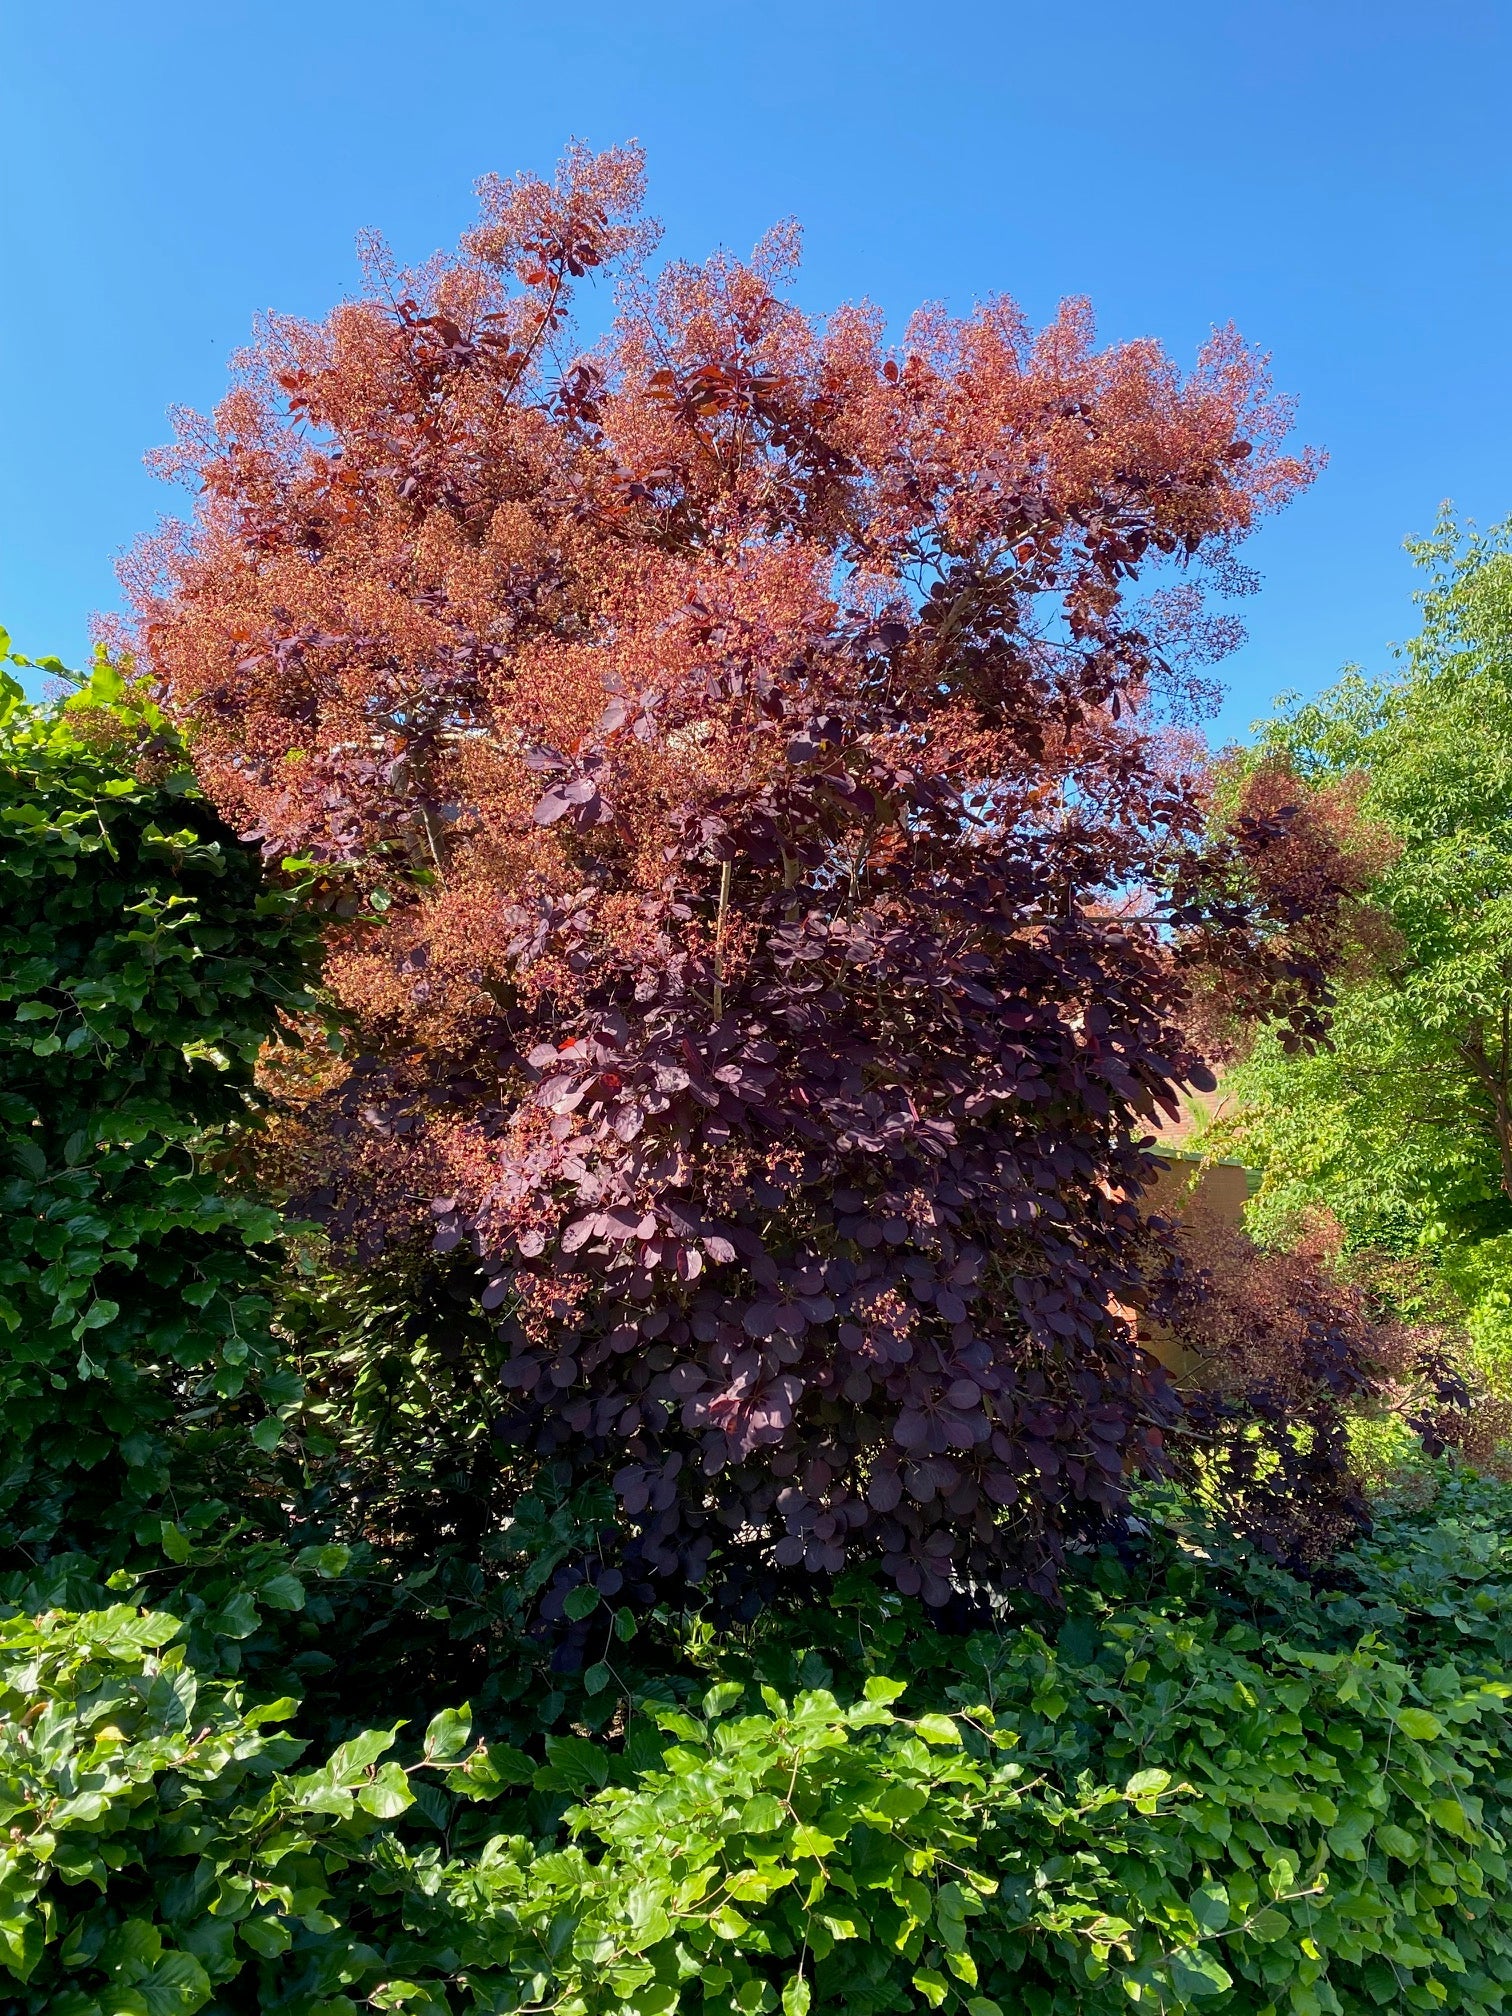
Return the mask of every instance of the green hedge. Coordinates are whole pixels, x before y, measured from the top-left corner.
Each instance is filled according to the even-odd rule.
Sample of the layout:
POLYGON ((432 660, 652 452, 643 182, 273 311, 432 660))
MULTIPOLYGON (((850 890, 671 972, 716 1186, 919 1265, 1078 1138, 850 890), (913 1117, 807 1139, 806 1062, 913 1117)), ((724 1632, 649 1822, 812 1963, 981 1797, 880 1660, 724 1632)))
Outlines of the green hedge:
POLYGON ((15 1979, 5 2009, 61 2016, 187 2016, 198 2009, 330 2016, 362 2009, 601 2012, 967 2012, 1499 2010, 1512 1984, 1512 1914, 1503 1833, 1509 1805, 1511 1495, 1466 1479, 1449 1481, 1431 1512, 1396 1514, 1324 1590, 1303 1588, 1167 1514, 1142 1561, 1089 1563, 1063 1618, 931 1640, 896 1600, 861 1588, 821 1654, 778 1619, 739 1643, 688 1649, 686 1699, 635 1699, 617 1741, 548 1736, 535 1754, 474 1739, 466 1709, 436 1717, 421 1739, 400 1728, 364 1732, 312 1763, 283 1729, 296 1702, 247 1707, 232 1683, 188 1659, 180 1620, 123 1603, 87 1612, 17 1608, 0 1629, 0 1959, 15 1979), (868 1670, 903 1658, 907 1681, 868 1670))
POLYGON ((188 1447, 237 1419, 223 1404, 262 1382, 261 1398, 227 1434, 244 1442, 266 1411, 295 1397, 297 1385, 273 1369, 267 1251, 283 1230, 277 1213, 226 1186, 215 1162, 255 1116, 254 1066, 282 1011, 304 1008, 317 934, 293 883, 277 888, 195 788, 171 729, 104 659, 73 699, 32 707, 4 666, 9 641, 0 631, 0 1550, 101 1544, 109 1532, 127 1549, 142 1518, 155 1536, 155 1506, 205 1495, 188 1447))

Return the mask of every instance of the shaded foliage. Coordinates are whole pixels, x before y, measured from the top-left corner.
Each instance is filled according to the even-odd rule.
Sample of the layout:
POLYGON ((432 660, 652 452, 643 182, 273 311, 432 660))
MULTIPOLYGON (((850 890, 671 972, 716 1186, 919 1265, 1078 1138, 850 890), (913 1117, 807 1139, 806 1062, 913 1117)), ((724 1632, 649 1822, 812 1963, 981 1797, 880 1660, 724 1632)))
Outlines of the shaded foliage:
POLYGON ((1230 1520, 1296 1569, 1315 1569, 1340 1549, 1368 1516, 1353 1440, 1362 1422, 1389 1417, 1401 1423, 1415 1451, 1463 1450, 1484 1432, 1484 1399, 1471 1385, 1465 1338, 1454 1321, 1406 1321, 1402 1283, 1389 1280, 1378 1265, 1341 1268, 1336 1247, 1319 1234, 1281 1250, 1260 1248, 1241 1228, 1198 1206, 1183 1215, 1179 1266, 1169 1274, 1159 1306, 1159 1337, 1177 1352, 1176 1374, 1184 1415, 1172 1438, 1172 1472, 1224 1510, 1230 1520))
POLYGON ((1210 1060, 1227 1063, 1248 1052, 1259 1030, 1280 1055, 1304 1059, 1317 1055, 1320 1007, 1331 1017, 1339 987, 1372 974, 1399 949, 1390 918, 1371 896, 1399 849, 1389 829, 1367 811, 1368 777, 1357 769, 1332 778, 1303 773, 1284 749, 1232 752, 1216 765, 1217 841, 1197 866, 1208 893, 1207 913, 1183 949, 1194 983, 1186 1027, 1210 1060), (1256 959, 1253 914, 1256 896, 1279 927, 1256 959))
POLYGON ((234 1473, 267 1406, 285 1399, 269 1328, 278 1215, 227 1186, 215 1164, 254 1116, 253 1067, 281 1011, 301 1002, 317 936, 292 894, 266 882, 256 852, 237 841, 193 784, 175 734, 150 703, 128 697, 117 674, 104 664, 72 700, 44 710, 26 707, 16 680, 0 673, 0 1052, 0 1543, 15 1556, 75 1546, 131 1548, 142 1520, 156 1545, 156 1512, 175 1491, 192 1500, 221 1467, 234 1473))

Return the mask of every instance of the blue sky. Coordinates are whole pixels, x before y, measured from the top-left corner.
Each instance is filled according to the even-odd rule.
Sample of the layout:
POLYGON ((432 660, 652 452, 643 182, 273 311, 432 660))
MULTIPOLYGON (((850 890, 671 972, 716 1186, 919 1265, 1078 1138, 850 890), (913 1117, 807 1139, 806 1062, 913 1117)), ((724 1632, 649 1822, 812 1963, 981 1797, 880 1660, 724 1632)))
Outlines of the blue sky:
POLYGON ((1219 730, 1236 733, 1282 688, 1318 689, 1349 659, 1380 669, 1413 622, 1404 536, 1430 527, 1442 498, 1485 523, 1512 511, 1511 9, 1501 0, 1105 0, 719 4, 514 5, 514 0, 215 0, 20 0, 0 20, 7 117, 0 168, 0 443, 0 614, 21 649, 83 657, 89 611, 114 603, 113 556, 178 499, 141 467, 173 403, 210 406, 258 308, 318 313, 355 284, 354 233, 377 225, 406 258, 451 242, 471 218, 473 181, 486 170, 549 169, 566 138, 643 140, 670 250, 746 249, 773 219, 795 214, 806 227, 803 297, 814 309, 866 294, 898 321, 926 297, 963 310, 983 294, 1010 291, 1038 321, 1068 292, 1091 295, 1107 339, 1153 333, 1186 363, 1212 324, 1231 320, 1272 355, 1277 382, 1299 396, 1300 433, 1332 458, 1316 489, 1250 545, 1266 587, 1246 612, 1252 641, 1225 669, 1232 691, 1219 730))

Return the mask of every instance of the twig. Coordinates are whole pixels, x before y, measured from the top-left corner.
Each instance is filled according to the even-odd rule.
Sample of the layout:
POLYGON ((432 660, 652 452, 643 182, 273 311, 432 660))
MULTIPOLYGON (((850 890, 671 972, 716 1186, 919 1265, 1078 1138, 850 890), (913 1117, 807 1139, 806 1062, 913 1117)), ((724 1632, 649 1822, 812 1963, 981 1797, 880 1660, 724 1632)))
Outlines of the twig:
POLYGON ((728 857, 722 863, 716 928, 714 962, 714 1012, 716 1023, 723 1018, 723 944, 732 878, 732 861, 728 857))

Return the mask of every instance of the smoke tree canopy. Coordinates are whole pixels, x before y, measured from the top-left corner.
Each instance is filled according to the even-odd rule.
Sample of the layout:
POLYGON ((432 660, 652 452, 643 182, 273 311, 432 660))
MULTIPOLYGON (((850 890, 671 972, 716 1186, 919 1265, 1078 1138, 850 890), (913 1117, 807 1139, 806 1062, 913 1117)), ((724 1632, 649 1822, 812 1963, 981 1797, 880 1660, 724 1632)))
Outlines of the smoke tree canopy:
POLYGON ((1217 963, 1234 998, 1309 1030, 1323 982, 1280 878, 1250 871, 1285 854, 1287 807, 1244 813, 1214 839, 1194 741, 1155 723, 1149 702, 1178 632, 1201 658, 1203 576, 1234 585, 1234 543, 1309 480, 1259 360, 1227 332, 1184 378, 1151 341, 1099 349, 1080 303, 1036 335, 1003 299, 959 320, 925 309, 894 348, 864 307, 815 322, 787 297, 795 241, 778 231, 752 257, 647 272, 639 154, 569 154, 555 181, 485 182, 482 220, 456 255, 403 275, 372 250, 369 290, 316 325, 271 317, 212 421, 187 420, 169 463, 199 486, 193 524, 134 560, 135 643, 221 812, 273 853, 308 852, 346 884, 326 969, 358 1040, 283 1130, 287 1162, 338 1237, 361 1255, 416 1237, 471 1249, 513 1350, 497 1405, 499 1440, 612 1479, 629 1539, 591 1571, 605 1588, 711 1572, 749 1604, 782 1572, 877 1556, 903 1589, 940 1603, 957 1582, 1046 1581, 1067 1538, 1105 1526, 1135 1475, 1157 1466, 1174 1401, 1127 1325, 1150 1273, 1148 1126, 1205 1067, 1182 1029, 1191 962, 1217 963), (573 352, 568 297, 585 274, 622 272, 615 321, 595 350, 573 352), (1164 599, 1134 600, 1137 582, 1172 569, 1164 599))

